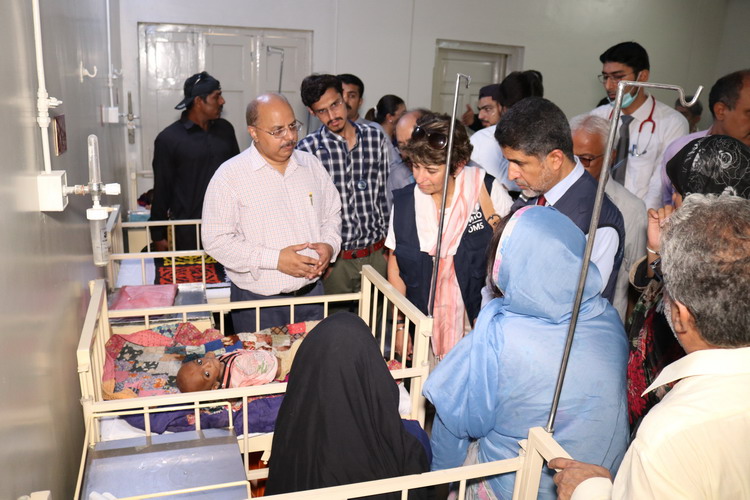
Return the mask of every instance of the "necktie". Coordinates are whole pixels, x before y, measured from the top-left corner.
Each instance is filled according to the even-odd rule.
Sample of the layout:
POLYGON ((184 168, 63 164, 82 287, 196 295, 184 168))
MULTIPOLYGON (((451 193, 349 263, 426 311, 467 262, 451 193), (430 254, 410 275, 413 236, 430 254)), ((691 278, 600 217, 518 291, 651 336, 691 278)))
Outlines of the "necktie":
POLYGON ((541 206, 546 206, 546 199, 544 195, 542 194, 538 196, 537 200, 536 205, 541 206))
POLYGON ((634 119, 631 115, 622 114, 621 119, 622 123, 619 132, 619 138, 617 146, 617 152, 615 165, 619 165, 612 173, 614 180, 624 185, 626 170, 628 154, 630 144, 629 127, 630 122, 634 119))

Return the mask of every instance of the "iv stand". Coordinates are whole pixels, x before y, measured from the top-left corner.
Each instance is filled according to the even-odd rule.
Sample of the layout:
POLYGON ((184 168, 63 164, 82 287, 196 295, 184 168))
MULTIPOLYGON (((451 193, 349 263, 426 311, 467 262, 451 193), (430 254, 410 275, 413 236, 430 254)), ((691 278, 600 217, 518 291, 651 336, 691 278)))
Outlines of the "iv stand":
POLYGON ((578 317, 594 242, 607 182, 612 164, 612 151, 622 106, 622 100, 625 87, 640 87, 673 90, 678 92, 681 105, 687 107, 692 106, 698 99, 704 86, 699 86, 690 102, 686 101, 682 87, 675 85, 621 80, 618 84, 617 92, 613 111, 610 121, 610 126, 602 171, 599 179, 587 241, 570 324, 568 331, 563 355, 547 424, 545 430, 549 433, 554 433, 554 423, 569 358, 578 317))
POLYGON ((444 179, 440 213, 435 257, 433 260, 433 269, 431 278, 430 291, 428 303, 428 317, 432 318, 433 316, 439 266, 441 252, 443 228, 444 223, 449 172, 452 156, 453 142, 457 110, 458 97, 461 79, 466 81, 465 87, 468 88, 472 78, 468 75, 457 73, 452 112, 448 140, 446 163, 446 174, 444 179))

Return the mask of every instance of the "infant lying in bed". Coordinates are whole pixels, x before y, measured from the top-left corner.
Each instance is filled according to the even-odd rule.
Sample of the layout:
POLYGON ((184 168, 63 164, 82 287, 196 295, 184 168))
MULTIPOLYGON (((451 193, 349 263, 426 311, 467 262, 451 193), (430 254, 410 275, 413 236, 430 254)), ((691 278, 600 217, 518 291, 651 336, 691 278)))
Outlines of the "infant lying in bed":
POLYGON ((289 372, 292 361, 302 339, 298 339, 288 350, 279 350, 272 352, 264 350, 237 350, 217 357, 213 352, 209 352, 204 356, 183 363, 177 374, 176 383, 179 390, 184 393, 189 392, 260 385, 268 383, 274 380, 283 380, 289 372))

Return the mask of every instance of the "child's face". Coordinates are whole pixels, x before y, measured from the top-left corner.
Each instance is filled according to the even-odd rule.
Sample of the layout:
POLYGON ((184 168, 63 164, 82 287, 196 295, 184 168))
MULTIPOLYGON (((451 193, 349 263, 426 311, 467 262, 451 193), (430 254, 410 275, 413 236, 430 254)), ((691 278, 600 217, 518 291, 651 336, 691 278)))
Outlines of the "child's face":
POLYGON ((222 368, 221 364, 214 354, 209 352, 202 358, 198 358, 182 365, 178 373, 178 384, 182 392, 191 392, 216 389, 220 386, 220 380, 222 373, 222 368))

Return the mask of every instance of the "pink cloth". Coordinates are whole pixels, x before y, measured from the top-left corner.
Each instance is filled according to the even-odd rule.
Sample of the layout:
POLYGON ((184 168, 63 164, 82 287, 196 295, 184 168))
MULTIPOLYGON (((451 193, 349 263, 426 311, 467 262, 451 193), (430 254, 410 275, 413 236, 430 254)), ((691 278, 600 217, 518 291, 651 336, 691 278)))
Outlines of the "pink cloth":
MULTIPOLYGON (((483 182, 484 174, 482 168, 466 166, 456 177, 450 213, 446 215, 445 225, 442 237, 441 256, 442 260, 439 267, 435 300, 432 345, 433 352, 439 360, 464 336, 464 326, 465 307, 455 272, 454 257, 474 208, 478 203, 483 182)), ((435 222, 439 224, 439 211, 433 202, 435 222)), ((428 253, 435 256, 437 249, 437 235, 434 244, 428 253)))
POLYGON ((151 285, 123 286, 110 308, 112 310, 164 307, 172 306, 177 292, 177 285, 172 284, 166 285, 151 285))
POLYGON ((222 356, 218 359, 226 364, 222 388, 233 388, 260 385, 268 383, 275 379, 278 368, 278 359, 271 352, 262 350, 239 350, 222 356))

